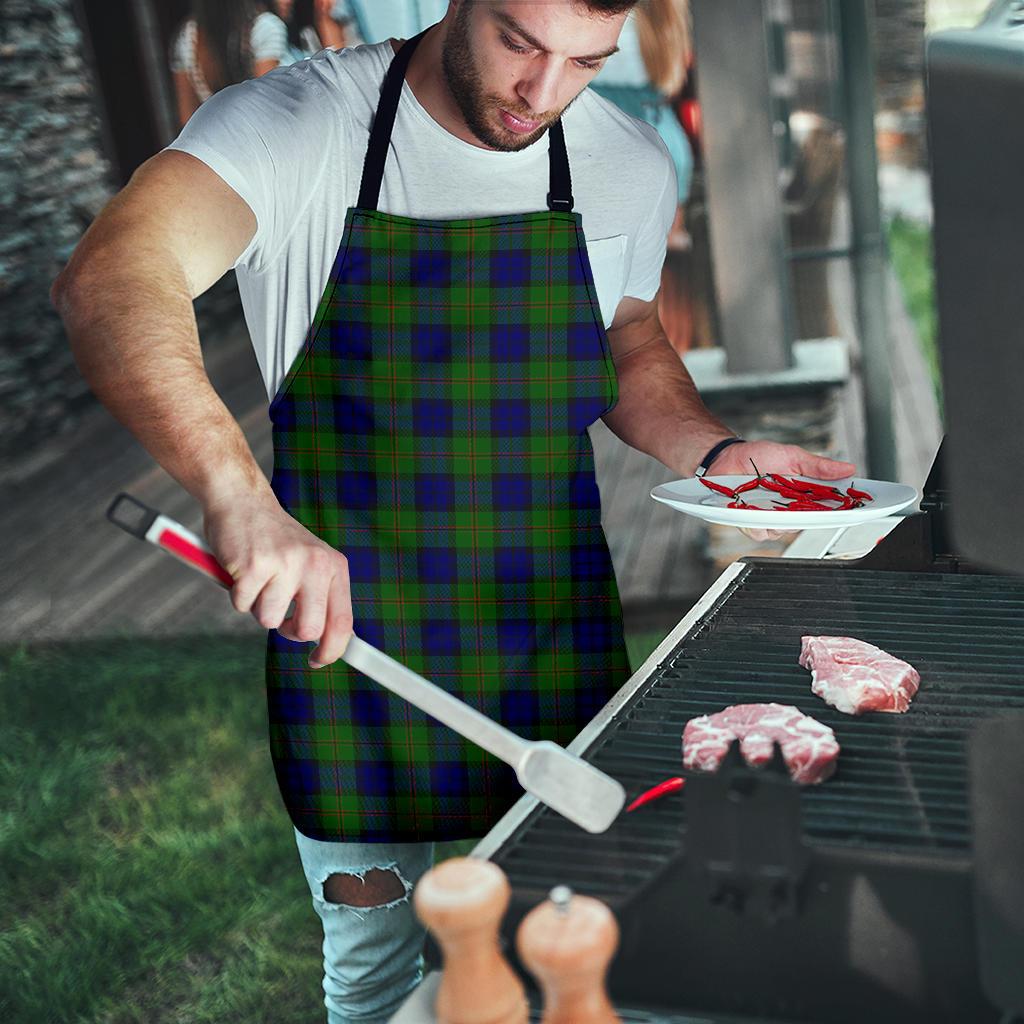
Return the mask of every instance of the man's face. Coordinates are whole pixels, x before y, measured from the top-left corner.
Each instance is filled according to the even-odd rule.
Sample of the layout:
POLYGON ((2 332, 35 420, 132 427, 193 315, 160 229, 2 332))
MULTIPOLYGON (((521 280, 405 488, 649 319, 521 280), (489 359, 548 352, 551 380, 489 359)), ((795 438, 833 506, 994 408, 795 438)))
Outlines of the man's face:
POLYGON ((538 3, 533 0, 459 0, 445 39, 442 61, 446 83, 472 133, 485 145, 496 150, 520 150, 537 140, 599 71, 605 59, 615 48, 626 14, 599 17, 580 3, 560 0, 538 3))

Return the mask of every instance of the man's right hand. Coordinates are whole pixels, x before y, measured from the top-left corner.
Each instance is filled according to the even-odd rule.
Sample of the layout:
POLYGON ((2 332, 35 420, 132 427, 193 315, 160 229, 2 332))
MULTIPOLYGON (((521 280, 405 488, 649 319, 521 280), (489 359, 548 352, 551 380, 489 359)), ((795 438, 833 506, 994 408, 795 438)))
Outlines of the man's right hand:
POLYGON ((221 501, 204 506, 204 534, 218 560, 234 579, 231 595, 232 604, 240 613, 250 612, 263 627, 276 630, 287 639, 300 642, 319 641, 308 662, 315 669, 336 661, 343 653, 352 634, 353 621, 347 558, 310 532, 285 511, 271 492, 260 495, 221 501), (296 604, 292 615, 286 616, 292 600, 296 604))

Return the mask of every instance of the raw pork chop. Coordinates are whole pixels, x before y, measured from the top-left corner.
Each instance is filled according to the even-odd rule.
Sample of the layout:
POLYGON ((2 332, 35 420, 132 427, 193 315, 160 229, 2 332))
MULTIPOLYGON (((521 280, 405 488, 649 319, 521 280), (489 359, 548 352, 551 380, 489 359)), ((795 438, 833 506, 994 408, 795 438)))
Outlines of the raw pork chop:
POLYGON ((739 739, 741 752, 749 765, 759 766, 771 760, 774 741, 778 741, 791 777, 796 783, 809 784, 822 782, 834 772, 840 748, 832 730, 791 706, 768 703, 734 705, 714 714, 697 717, 687 722, 683 734, 683 762, 685 768, 712 771, 716 770, 734 738, 739 739))
POLYGON ((867 711, 905 712, 918 689, 921 676, 912 666, 865 642, 847 637, 819 636, 803 636, 799 664, 812 672, 812 692, 843 713, 860 714, 867 711))

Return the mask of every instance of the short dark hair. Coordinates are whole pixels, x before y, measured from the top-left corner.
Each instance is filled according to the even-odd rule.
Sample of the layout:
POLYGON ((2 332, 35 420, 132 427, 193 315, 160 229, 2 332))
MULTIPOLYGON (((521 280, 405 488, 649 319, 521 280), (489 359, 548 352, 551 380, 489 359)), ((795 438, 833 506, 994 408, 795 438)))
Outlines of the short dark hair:
MULTIPOLYGON (((630 10, 646 0, 570 0, 575 7, 584 7, 596 15, 601 16, 613 16, 630 10)), ((466 2, 479 2, 479 0, 466 0, 466 2)))
POLYGON ((636 6, 640 0, 573 0, 578 4, 588 8, 599 15, 613 16, 629 10, 636 6))

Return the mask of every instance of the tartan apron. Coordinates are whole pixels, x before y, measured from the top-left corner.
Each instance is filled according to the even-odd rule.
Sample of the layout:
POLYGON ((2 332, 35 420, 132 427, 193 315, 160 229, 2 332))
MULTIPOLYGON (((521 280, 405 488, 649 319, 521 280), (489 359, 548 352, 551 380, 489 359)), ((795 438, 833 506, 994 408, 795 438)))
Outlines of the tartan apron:
MULTIPOLYGON (((274 448, 273 491, 290 515, 348 558, 355 634, 525 737, 568 744, 628 677, 618 590, 603 530, 588 427, 618 399, 616 375, 600 314, 579 213, 573 213, 568 161, 560 121, 549 130, 551 186, 547 211, 460 220, 421 220, 378 212, 379 189, 404 75, 418 36, 404 44, 388 70, 370 137, 358 204, 348 210, 337 256, 305 343, 270 406, 274 448)), ((479 837, 523 794, 512 769, 340 661, 315 671, 306 665, 310 647, 269 631, 266 662, 270 743, 278 784, 291 819, 302 834, 327 841, 402 842, 479 837)))

